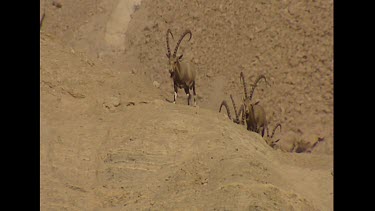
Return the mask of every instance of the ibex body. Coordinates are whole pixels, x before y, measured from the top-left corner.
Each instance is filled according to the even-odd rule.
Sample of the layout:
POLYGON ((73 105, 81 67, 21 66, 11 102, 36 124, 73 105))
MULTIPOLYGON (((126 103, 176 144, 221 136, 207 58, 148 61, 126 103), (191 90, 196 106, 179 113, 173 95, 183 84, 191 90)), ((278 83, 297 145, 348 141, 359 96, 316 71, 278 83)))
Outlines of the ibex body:
POLYGON ((167 49, 168 53, 166 54, 169 60, 168 61, 170 77, 173 79, 174 87, 174 99, 173 103, 177 103, 176 102, 178 90, 179 89, 183 88, 188 98, 188 105, 190 105, 191 96, 189 90, 193 90, 194 98, 194 104, 196 107, 196 95, 195 84, 196 76, 197 72, 195 66, 190 62, 182 61, 183 55, 177 56, 177 51, 181 42, 185 36, 189 34, 191 40, 192 34, 190 30, 186 30, 182 35, 178 41, 174 51, 173 55, 171 55, 169 44, 169 35, 170 33, 173 39, 173 35, 169 28, 166 35, 167 49))
POLYGON ((254 104, 250 103, 249 99, 246 99, 244 103, 246 109, 245 110, 245 115, 247 126, 247 130, 250 130, 260 134, 261 131, 262 137, 263 137, 268 125, 266 116, 266 112, 262 106, 258 104, 254 104))

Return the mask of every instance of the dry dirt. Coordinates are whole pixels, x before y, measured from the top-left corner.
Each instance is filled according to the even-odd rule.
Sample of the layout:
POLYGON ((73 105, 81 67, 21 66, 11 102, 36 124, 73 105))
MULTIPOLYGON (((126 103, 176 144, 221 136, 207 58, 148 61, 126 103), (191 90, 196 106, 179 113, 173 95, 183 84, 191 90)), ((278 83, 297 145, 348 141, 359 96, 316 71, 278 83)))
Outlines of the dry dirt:
POLYGON ((45 16, 40 34, 40 90, 41 94, 40 181, 40 210, 333 210, 333 0, 306 1, 234 0, 142 0, 62 0, 58 1, 42 0, 40 6, 45 16), (243 70, 248 86, 262 73, 266 76, 270 86, 260 81, 254 96, 266 110, 271 127, 279 122, 283 130, 276 132, 281 150, 275 150, 268 146, 260 135, 246 130, 244 126, 235 124, 218 111, 222 100, 230 101, 229 94, 233 95, 238 105, 244 93, 238 76, 243 70), (165 101, 173 99, 173 87, 167 69, 165 33, 170 27, 176 40, 171 40, 171 50, 184 29, 192 29, 192 40, 182 42, 178 53, 184 53, 184 59, 195 63, 198 68, 197 87, 198 107, 188 107, 182 89, 176 105, 165 101), (319 138, 325 138, 311 153, 294 153, 286 152, 297 141, 315 142, 319 138))

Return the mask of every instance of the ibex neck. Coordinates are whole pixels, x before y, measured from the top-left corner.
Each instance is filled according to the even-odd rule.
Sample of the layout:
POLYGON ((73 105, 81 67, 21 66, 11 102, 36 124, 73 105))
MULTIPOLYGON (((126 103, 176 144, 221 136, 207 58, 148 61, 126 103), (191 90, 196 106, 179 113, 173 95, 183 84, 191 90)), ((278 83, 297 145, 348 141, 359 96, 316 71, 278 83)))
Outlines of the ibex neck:
POLYGON ((175 71, 178 76, 180 76, 180 72, 181 66, 179 61, 177 61, 176 66, 176 70, 175 71))

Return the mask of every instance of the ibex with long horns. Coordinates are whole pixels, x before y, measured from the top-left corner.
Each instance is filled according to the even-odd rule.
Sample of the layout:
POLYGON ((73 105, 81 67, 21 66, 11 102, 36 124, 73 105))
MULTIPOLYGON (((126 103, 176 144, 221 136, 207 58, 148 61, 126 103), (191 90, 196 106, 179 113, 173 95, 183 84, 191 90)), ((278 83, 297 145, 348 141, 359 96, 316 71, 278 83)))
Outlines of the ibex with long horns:
POLYGON ((266 115, 265 111, 263 107, 259 105, 259 102, 254 103, 252 102, 252 98, 253 94, 258 82, 262 79, 264 79, 267 84, 266 78, 264 75, 260 75, 256 80, 253 86, 249 96, 247 94, 246 84, 243 73, 241 71, 240 76, 240 80, 244 81, 243 82, 244 90, 244 95, 245 95, 243 100, 244 110, 243 108, 244 113, 242 113, 242 121, 246 120, 247 126, 247 130, 253 131, 257 133, 261 132, 262 138, 264 135, 265 131, 267 128, 267 122, 266 115))
POLYGON ((196 106, 196 98, 195 81, 197 72, 196 69, 191 62, 183 61, 182 60, 183 55, 177 56, 177 52, 181 42, 186 35, 190 34, 189 41, 192 36, 191 30, 187 30, 183 33, 178 41, 174 51, 173 55, 171 55, 169 43, 169 33, 173 39, 173 35, 170 29, 168 29, 166 34, 167 52, 166 56, 168 57, 169 61, 168 61, 170 77, 173 79, 174 85, 174 99, 173 103, 176 103, 177 93, 179 89, 183 88, 188 98, 188 105, 190 105, 191 96, 189 90, 193 89, 194 99, 194 106, 196 106))

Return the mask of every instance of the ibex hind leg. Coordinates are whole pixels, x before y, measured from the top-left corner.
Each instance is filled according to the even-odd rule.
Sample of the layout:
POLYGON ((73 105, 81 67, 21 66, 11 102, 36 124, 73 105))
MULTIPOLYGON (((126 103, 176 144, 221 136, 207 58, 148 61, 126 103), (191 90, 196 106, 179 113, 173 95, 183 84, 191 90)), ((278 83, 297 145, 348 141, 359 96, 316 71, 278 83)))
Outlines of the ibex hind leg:
POLYGON ((264 137, 265 131, 265 127, 262 127, 262 137, 264 137))
POLYGON ((189 90, 189 88, 188 87, 184 88, 184 89, 187 96, 188 105, 190 105, 191 96, 189 90))
POLYGON ((192 86, 194 98, 194 106, 196 106, 197 105, 196 100, 196 92, 195 85, 195 81, 194 81, 192 86))

